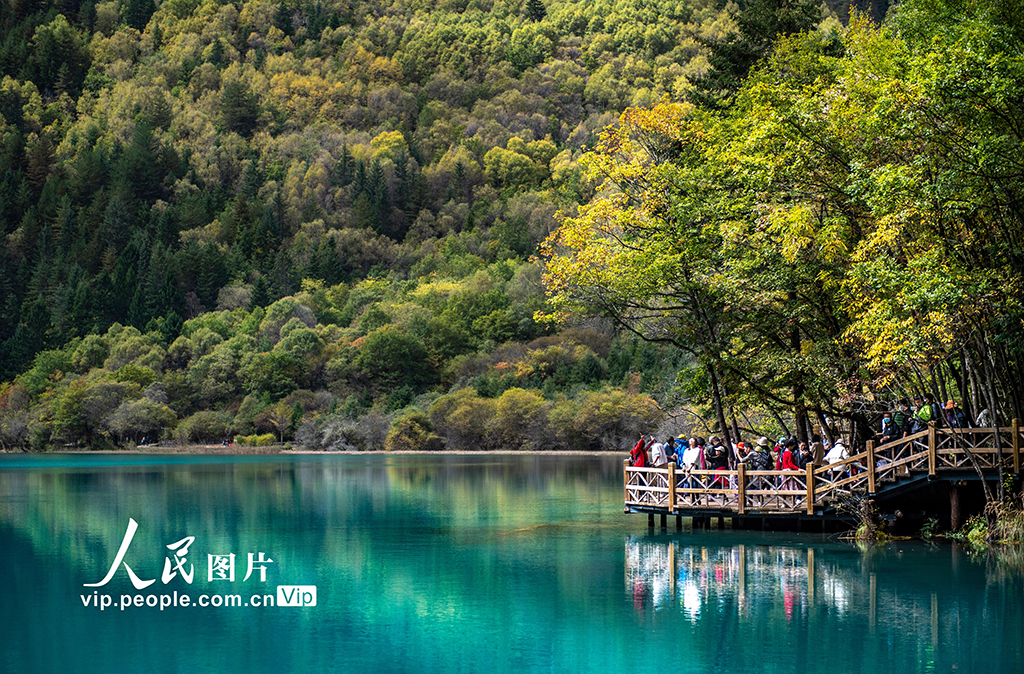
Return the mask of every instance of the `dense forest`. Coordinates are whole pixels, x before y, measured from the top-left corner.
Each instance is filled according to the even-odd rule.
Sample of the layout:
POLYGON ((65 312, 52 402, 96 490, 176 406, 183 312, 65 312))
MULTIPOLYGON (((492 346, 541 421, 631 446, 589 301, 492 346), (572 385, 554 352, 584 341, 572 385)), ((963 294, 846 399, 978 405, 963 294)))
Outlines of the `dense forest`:
POLYGON ((618 335, 609 322, 557 327, 534 319, 544 300, 535 248, 557 227, 556 212, 572 213, 594 193, 577 160, 624 109, 678 95, 707 65, 706 44, 729 34, 735 9, 700 0, 657 6, 638 0, 598 3, 413 3, 163 1, 86 2, 0 3, 0 218, 4 244, 0 261, 0 395, 0 439, 6 447, 103 446, 170 437, 199 442, 266 433, 318 447, 380 447, 393 427, 432 447, 588 447, 656 427, 675 378, 682 355, 618 335))
POLYGON ((865 435, 872 416, 897 395, 927 391, 1018 417, 1021 409, 1021 222, 1018 211, 1021 18, 993 3, 917 0, 899 4, 880 27, 861 17, 844 26, 830 10, 807 1, 769 0, 738 4, 699 0, 375 2, 145 0, 8 2, 0 6, 0 382, 0 442, 5 448, 104 447, 174 438, 185 442, 294 440, 308 447, 337 449, 620 448, 639 431, 798 432, 829 415, 865 435))

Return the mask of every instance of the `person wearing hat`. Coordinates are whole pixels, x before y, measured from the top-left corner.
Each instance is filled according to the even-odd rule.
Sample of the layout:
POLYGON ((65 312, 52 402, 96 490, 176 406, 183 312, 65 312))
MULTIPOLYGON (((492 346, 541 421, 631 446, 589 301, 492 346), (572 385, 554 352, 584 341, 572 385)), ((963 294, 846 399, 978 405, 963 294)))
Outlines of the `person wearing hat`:
POLYGON ((952 428, 963 427, 965 418, 955 401, 949 399, 943 409, 946 422, 948 426, 952 428))
MULTIPOLYGON (((769 451, 770 444, 767 438, 763 436, 757 440, 755 445, 749 453, 742 457, 741 462, 751 470, 761 471, 766 470, 770 470, 772 461, 769 451)), ((764 483, 764 478, 759 476, 751 484, 751 488, 760 489, 765 488, 764 483)))
MULTIPOLYGON (((849 458, 849 453, 844 444, 841 437, 837 437, 833 445, 825 456, 824 460, 826 464, 835 464, 843 461, 849 458)), ((845 467, 835 467, 830 470, 834 473, 845 470, 845 467)))

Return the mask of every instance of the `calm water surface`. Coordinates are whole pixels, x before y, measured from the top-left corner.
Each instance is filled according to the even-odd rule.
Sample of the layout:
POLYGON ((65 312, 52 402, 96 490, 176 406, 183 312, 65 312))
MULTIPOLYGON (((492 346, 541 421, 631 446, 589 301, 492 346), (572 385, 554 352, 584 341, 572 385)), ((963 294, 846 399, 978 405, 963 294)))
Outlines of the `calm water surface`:
POLYGON ((0 672, 487 672, 900 672, 1024 672, 1024 586, 1019 567, 991 558, 975 558, 956 548, 907 543, 863 550, 821 535, 648 531, 645 517, 622 515, 621 460, 613 457, 427 456, 189 457, 78 455, 32 457, 0 456, 0 672), (97 608, 93 603, 99 595, 188 595, 193 603, 203 595, 274 596, 279 585, 316 585, 316 607, 97 608), (82 587, 103 580, 123 542, 130 518, 139 526, 122 560, 150 587, 135 591, 123 563, 103 587, 82 587), (210 555, 235 555, 235 580, 209 580, 210 555), (188 584, 172 566, 177 552, 166 547, 193 536, 180 567, 195 574, 188 584), (258 562, 246 581, 249 554, 269 560, 261 583, 258 562), (164 564, 175 574, 163 583, 164 564))

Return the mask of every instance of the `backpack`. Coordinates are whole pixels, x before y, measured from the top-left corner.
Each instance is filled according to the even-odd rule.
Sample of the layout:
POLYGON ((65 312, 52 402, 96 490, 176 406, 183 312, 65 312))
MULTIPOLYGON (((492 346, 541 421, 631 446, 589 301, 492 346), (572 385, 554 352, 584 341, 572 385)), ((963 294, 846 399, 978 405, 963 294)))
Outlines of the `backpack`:
POLYGON ((917 417, 923 421, 927 422, 932 420, 932 410, 931 405, 926 404, 921 406, 917 412, 917 417))

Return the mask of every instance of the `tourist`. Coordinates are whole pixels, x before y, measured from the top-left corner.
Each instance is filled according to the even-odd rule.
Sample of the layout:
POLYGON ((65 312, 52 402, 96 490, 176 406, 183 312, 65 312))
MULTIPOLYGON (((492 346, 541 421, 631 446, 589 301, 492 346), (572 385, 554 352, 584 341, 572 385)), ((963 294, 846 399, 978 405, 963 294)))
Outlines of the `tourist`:
MULTIPOLYGON (((770 443, 766 437, 762 436, 757 441, 751 452, 744 456, 741 461, 748 469, 755 471, 764 471, 772 469, 772 461, 769 451, 769 447, 770 443)), ((751 481, 750 485, 752 489, 763 489, 769 487, 768 481, 762 476, 757 476, 751 481)))
POLYGON ((802 469, 806 469, 807 465, 813 465, 811 455, 806 441, 800 441, 797 452, 797 457, 795 462, 802 469))
POLYGON ((675 446, 675 437, 669 436, 664 442, 666 457, 669 462, 677 463, 677 460, 675 446))
POLYGON ((655 468, 666 468, 668 461, 664 443, 657 442, 652 436, 650 446, 650 456, 652 464, 655 468))
POLYGON ((641 433, 639 440, 630 453, 631 466, 641 468, 647 466, 646 440, 641 433))
MULTIPOLYGON (((780 470, 787 471, 800 471, 799 466, 795 463, 793 455, 796 447, 796 443, 795 439, 791 438, 784 443, 781 453, 780 460, 780 470)), ((786 478, 782 483, 782 488, 787 490, 795 488, 795 481, 791 478, 786 478)))
POLYGON ((911 417, 911 425, 909 431, 910 434, 916 434, 921 432, 927 430, 927 424, 931 417, 931 411, 930 407, 926 408, 921 397, 914 398, 914 403, 911 407, 912 416, 911 417))
POLYGON ((725 470, 728 466, 728 453, 720 438, 714 435, 710 440, 710 446, 705 449, 705 460, 706 468, 710 470, 725 470))
POLYGON ((937 426, 943 426, 944 419, 941 407, 935 402, 931 394, 926 393, 924 396, 924 407, 919 412, 919 416, 925 421, 937 426), (925 409, 927 410, 926 419, 924 415, 925 409))
POLYGON ((987 428, 992 426, 991 415, 988 408, 983 408, 979 413, 976 418, 976 426, 982 428, 987 428))
POLYGON ((892 421, 897 434, 893 436, 893 439, 898 439, 906 436, 909 432, 911 417, 909 402, 906 398, 902 398, 898 402, 896 410, 892 413, 892 421))
MULTIPOLYGON (((718 436, 713 436, 710 440, 710 445, 705 448, 704 456, 705 460, 705 466, 707 470, 724 471, 728 469, 728 451, 718 436)), ((722 488, 726 488, 727 483, 723 477, 719 477, 714 480, 713 484, 721 484, 722 488)))
POLYGON ((886 412, 883 416, 881 424, 880 439, 880 444, 884 444, 896 438, 900 437, 899 427, 895 424, 892 413, 886 412))
POLYGON ((966 426, 966 420, 965 416, 957 404, 953 400, 949 400, 943 408, 946 424, 951 428, 961 428, 966 426))
MULTIPOLYGON (((850 453, 844 444, 841 437, 837 437, 834 445, 826 455, 825 460, 827 464, 834 464, 842 462, 850 458, 850 453)), ((838 472, 845 472, 849 475, 853 475, 860 471, 866 470, 865 466, 858 461, 854 461, 844 466, 837 466, 831 469, 833 475, 838 472)))
MULTIPOLYGON (((849 458, 849 453, 843 443, 841 438, 837 438, 834 445, 830 448, 824 458, 825 463, 829 465, 836 464, 844 461, 849 458)), ((846 470, 846 466, 837 466, 830 469, 833 474, 846 470)))
POLYGON ((767 438, 762 435, 757 441, 751 452, 745 456, 742 460, 745 464, 749 465, 752 470, 771 470, 771 458, 769 454, 769 442, 767 438))
POLYGON ((701 450, 696 437, 690 437, 688 441, 688 446, 682 453, 682 467, 687 471, 700 469, 701 455, 701 450))
POLYGON ((811 445, 810 447, 811 459, 815 467, 824 465, 825 449, 821 437, 817 434, 812 434, 811 439, 811 445))

